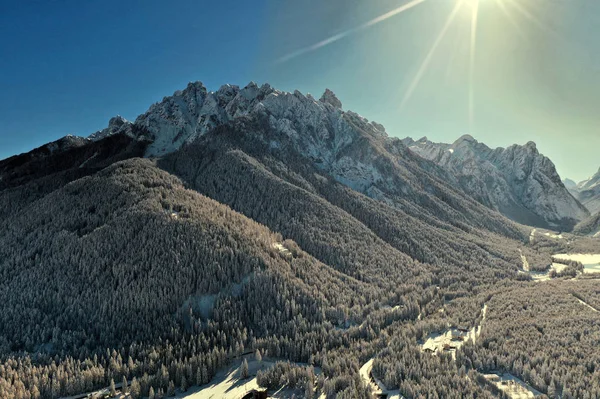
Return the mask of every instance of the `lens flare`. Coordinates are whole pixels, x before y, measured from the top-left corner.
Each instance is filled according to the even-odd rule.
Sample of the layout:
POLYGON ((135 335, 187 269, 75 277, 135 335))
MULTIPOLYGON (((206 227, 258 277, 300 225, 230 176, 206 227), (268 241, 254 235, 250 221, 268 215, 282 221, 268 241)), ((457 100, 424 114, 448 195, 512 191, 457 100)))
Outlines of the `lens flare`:
POLYGON ((276 63, 283 63, 305 54, 319 49, 366 29, 371 27, 410 9, 426 1, 427 0, 414 0, 406 4, 370 20, 359 26, 342 32, 325 39, 307 47, 297 50, 278 59, 276 63))
POLYGON ((401 110, 405 106, 412 96, 416 88, 420 82, 430 63, 437 49, 442 41, 460 9, 466 0, 460 0, 455 6, 446 21, 443 27, 421 65, 415 77, 411 83, 400 105, 401 110))
POLYGON ((471 131, 473 130, 474 120, 474 105, 475 107, 474 98, 474 83, 475 61, 476 50, 477 36, 477 30, 479 7, 479 1, 477 0, 472 5, 471 37, 470 44, 471 44, 470 51, 469 78, 469 126, 471 131))

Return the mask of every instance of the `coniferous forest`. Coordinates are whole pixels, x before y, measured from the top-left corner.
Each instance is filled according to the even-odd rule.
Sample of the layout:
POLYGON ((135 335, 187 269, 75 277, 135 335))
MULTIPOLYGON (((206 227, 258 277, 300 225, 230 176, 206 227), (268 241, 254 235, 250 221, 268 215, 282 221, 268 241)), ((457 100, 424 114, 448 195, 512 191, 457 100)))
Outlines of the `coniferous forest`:
MULTIPOLYGON (((600 283, 595 274, 583 274, 584 264, 552 258, 556 253, 593 253, 598 247, 597 239, 569 234, 567 239, 556 239, 510 220, 469 197, 444 180, 444 170, 407 152, 398 141, 376 141, 353 113, 344 117, 361 135, 344 156, 359 158, 368 152, 376 169, 387 178, 366 188, 353 185, 276 134, 266 117, 242 118, 216 128, 178 150, 159 158, 142 158, 148 142, 117 134, 100 140, 69 143, 66 149, 14 157, 0 165, 0 399, 58 399, 108 387, 111 396, 126 394, 133 398, 171 397, 210 383, 221 370, 240 360, 239 378, 249 378, 248 354, 275 364, 257 373, 257 384, 272 391, 285 388, 305 397, 369 398, 379 388, 377 382, 407 398, 489 398, 506 396, 484 376, 507 373, 548 398, 600 398, 600 283), (451 331, 452 344, 426 351, 429 340, 451 331), (558 272, 551 268, 558 263, 565 267, 558 272), (372 360, 372 369, 361 371, 372 360)), ((144 138, 152 134, 137 126, 144 138)))

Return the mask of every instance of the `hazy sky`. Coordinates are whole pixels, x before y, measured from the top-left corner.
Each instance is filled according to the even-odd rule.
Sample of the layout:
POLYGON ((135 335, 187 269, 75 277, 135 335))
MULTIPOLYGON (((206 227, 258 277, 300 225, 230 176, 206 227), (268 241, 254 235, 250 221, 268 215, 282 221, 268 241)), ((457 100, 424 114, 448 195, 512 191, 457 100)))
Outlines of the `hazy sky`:
POLYGON ((493 147, 535 141, 539 149, 555 162, 561 176, 582 180, 600 168, 600 2, 596 0, 479 0, 476 36, 471 37, 475 0, 466 0, 460 9, 454 7, 460 0, 426 0, 400 13, 398 8, 413 4, 407 0, 316 0, 126 1, 0 1, 0 158, 23 152, 67 134, 87 135, 106 126, 109 117, 119 114, 132 120, 152 103, 195 80, 202 80, 212 91, 225 83, 244 85, 252 80, 290 91, 296 89, 319 96, 326 87, 332 88, 347 108, 384 124, 391 136, 427 136, 434 141, 451 142, 466 132, 493 147), (473 99, 471 124, 469 99, 473 99))

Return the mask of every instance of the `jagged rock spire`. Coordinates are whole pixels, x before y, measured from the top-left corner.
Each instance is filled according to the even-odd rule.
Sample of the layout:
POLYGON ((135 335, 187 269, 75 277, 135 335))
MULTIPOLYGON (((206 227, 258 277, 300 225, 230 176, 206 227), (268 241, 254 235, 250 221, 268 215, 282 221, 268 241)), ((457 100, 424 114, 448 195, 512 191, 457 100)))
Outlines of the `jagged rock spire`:
POLYGON ((324 93, 321 97, 320 100, 321 102, 329 104, 338 109, 342 109, 342 104, 340 100, 337 97, 331 90, 327 88, 324 93))

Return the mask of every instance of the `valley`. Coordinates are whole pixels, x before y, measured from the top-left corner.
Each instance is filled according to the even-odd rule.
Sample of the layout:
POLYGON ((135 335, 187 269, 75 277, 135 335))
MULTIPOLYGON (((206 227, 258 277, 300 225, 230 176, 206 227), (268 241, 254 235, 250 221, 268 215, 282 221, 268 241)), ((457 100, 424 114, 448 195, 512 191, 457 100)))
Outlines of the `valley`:
POLYGON ((387 135, 384 127, 344 108, 330 89, 319 100, 299 92, 290 93, 252 83, 242 88, 230 84, 209 92, 201 82, 194 82, 150 107, 133 122, 117 117, 87 139, 69 137, 0 163, 0 357, 0 397, 10 399, 55 399, 127 387, 126 398, 243 398, 254 390, 267 392, 269 397, 370 398, 377 394, 393 398, 449 397, 523 397, 540 396, 575 398, 598 391, 597 311, 600 307, 598 239, 572 229, 590 215, 564 188, 551 162, 532 144, 494 151, 466 136, 447 148, 427 141, 407 142, 387 135), (478 178, 507 189, 505 198, 493 190, 474 192, 478 178), (481 165, 468 176, 456 171, 476 158, 481 165), (540 194, 539 202, 521 194, 526 191, 540 194))

